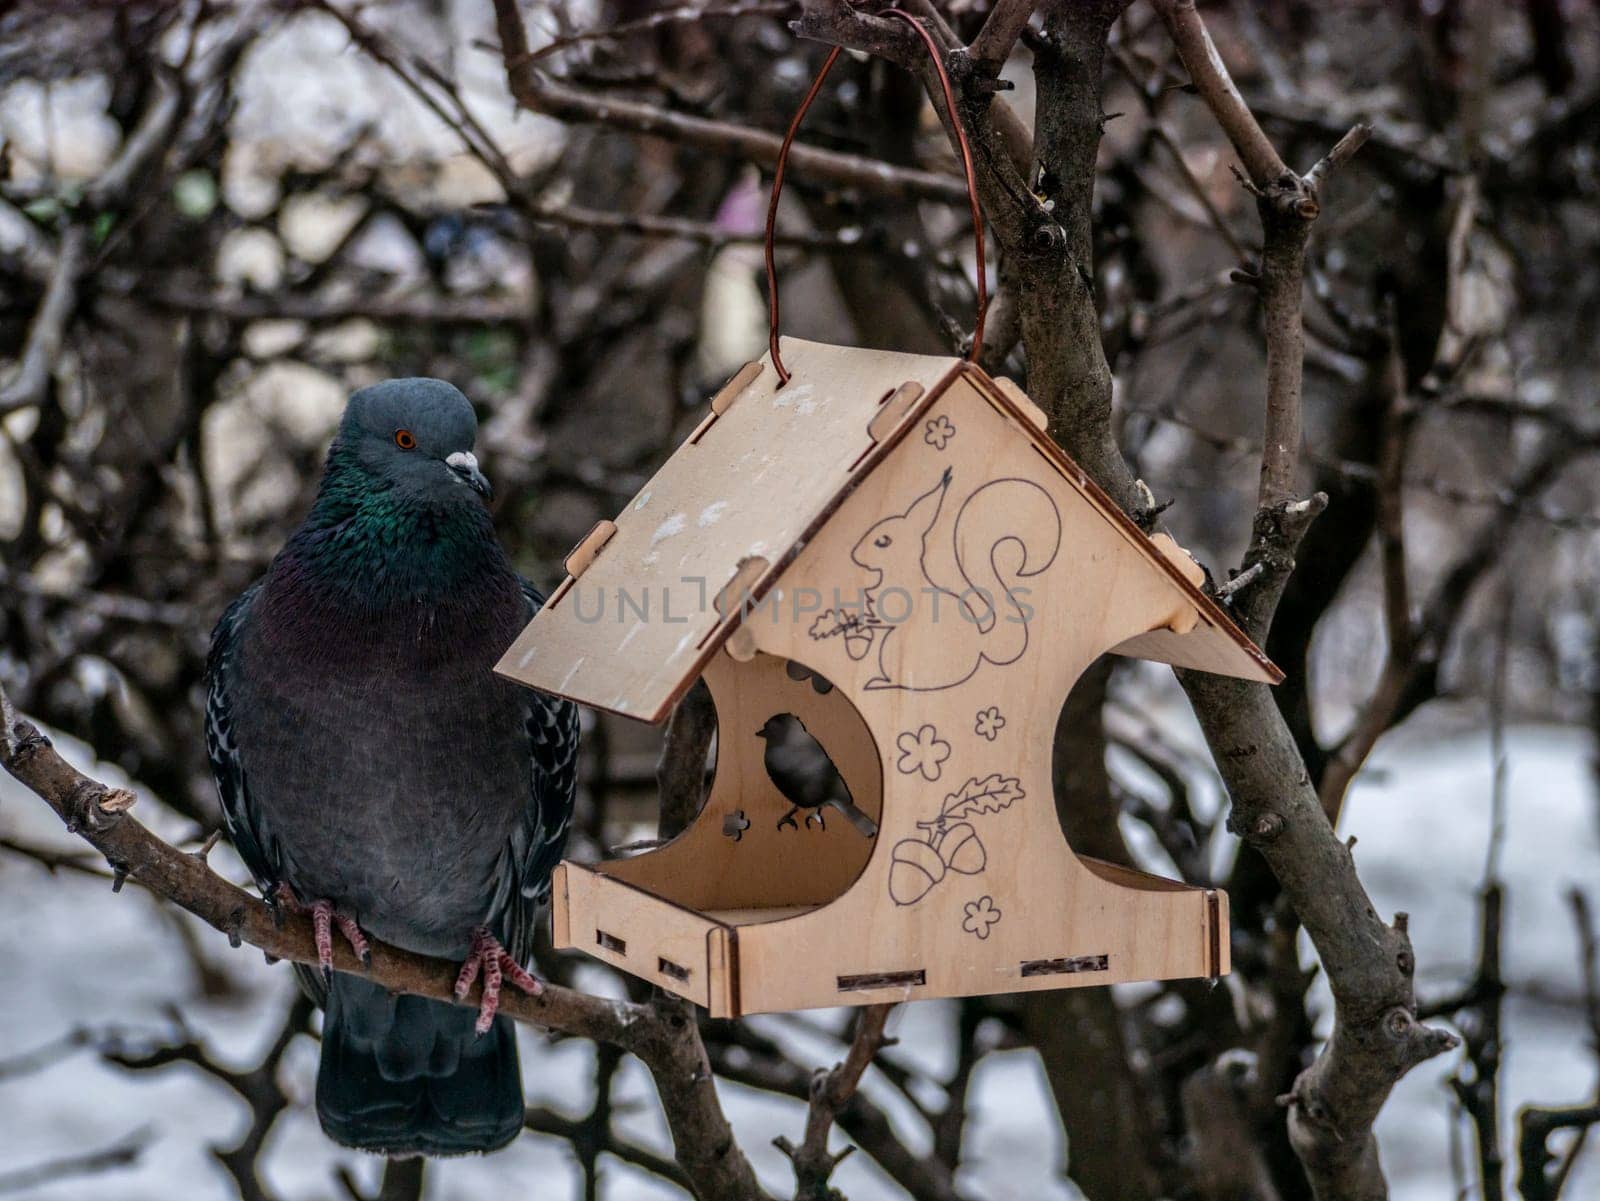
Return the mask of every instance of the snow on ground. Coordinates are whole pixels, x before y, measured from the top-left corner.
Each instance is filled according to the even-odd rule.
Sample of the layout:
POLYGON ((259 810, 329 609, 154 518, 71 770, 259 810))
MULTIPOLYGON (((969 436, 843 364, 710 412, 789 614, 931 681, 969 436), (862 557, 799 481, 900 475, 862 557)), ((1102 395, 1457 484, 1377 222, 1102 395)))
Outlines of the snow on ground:
MULTIPOLYGON (((119 1201, 222 1201, 237 1195, 207 1147, 230 1142, 246 1127, 245 1109, 223 1087, 183 1066, 130 1076, 81 1049, 35 1073, 7 1077, 3 1064, 82 1025, 170 1030, 165 1005, 177 999, 190 1026, 229 1063, 252 1064, 272 1035, 294 987, 289 972, 195 924, 204 953, 240 986, 233 997, 203 1000, 173 920, 135 886, 114 897, 104 881, 67 873, 56 876, 8 854, 0 857, 0 1175, 148 1131, 152 1142, 135 1165, 95 1178, 95 1193, 119 1201)), ((1481 734, 1439 739, 1400 736, 1386 743, 1351 798, 1346 827, 1359 838, 1357 862, 1381 912, 1410 911, 1424 994, 1441 992, 1471 969, 1476 924, 1474 899, 1487 833, 1490 763, 1481 734)), ((1600 818, 1588 776, 1589 742, 1577 732, 1527 727, 1510 735, 1507 968, 1514 980, 1569 999, 1576 989, 1575 946, 1564 893, 1600 876, 1600 818)), ((974 1076, 963 1188, 977 1199, 1069 1201, 1075 1193, 1060 1177, 1065 1149, 1038 1060, 1026 1051, 991 1055, 974 1076)), ((1505 1121, 1526 1101, 1573 1104, 1593 1095, 1595 1070, 1575 1007, 1517 994, 1508 1007, 1505 1121)), ((1450 1195, 1448 1057, 1415 1071, 1398 1089, 1379 1124, 1395 1201, 1428 1201, 1450 1195)), ((288 1201, 340 1196, 333 1169, 343 1163, 370 1184, 377 1164, 324 1141, 310 1111, 316 1052, 310 1040, 297 1042, 281 1075, 296 1102, 276 1127, 263 1159, 267 1187, 288 1201)), ((552 1201, 581 1195, 578 1169, 559 1142, 529 1135, 498 1156, 436 1164, 428 1195, 436 1201, 531 1194, 552 1201)), ((720 1089, 733 1124, 762 1181, 780 1194, 793 1186, 787 1162, 770 1142, 778 1133, 797 1138, 804 1122, 801 1104, 724 1083, 720 1089)), ((530 1101, 578 1115, 590 1100, 592 1048, 575 1041, 552 1045, 524 1029, 524 1075, 530 1101)), ((894 1016, 895 1054, 938 1076, 950 1068, 952 1007, 934 1001, 902 1007, 894 1016)), ((5 777, 0 780, 0 837, 74 850, 74 843, 42 804, 5 777)), ((628 1060, 619 1078, 620 1132, 663 1154, 670 1144, 646 1071, 628 1060)), ((836 1061, 842 1013, 824 1011, 801 1020, 771 1017, 751 1019, 819 1065, 836 1061)), ((903 1195, 864 1155, 843 1162, 835 1184, 856 1201, 883 1201, 903 1195)), ((645 1201, 679 1195, 671 1187, 615 1161, 606 1162, 603 1197, 645 1201)), ((168 838, 186 838, 185 824, 146 800, 138 815, 168 838)), ((929 1146, 929 1132, 903 1103, 891 1116, 914 1150, 929 1146)), ((1600 1157, 1592 1157, 1568 1188, 1572 1197, 1600 1196, 1600 1157)), ((65 1179, 21 1195, 46 1201, 83 1197, 86 1181, 65 1179)), ((869 1072, 864 1087, 887 1104, 894 1094, 869 1072)), ((87 768, 82 747, 60 738, 64 752, 87 768)), ((215 863, 238 878, 238 864, 220 849, 215 863)), ((114 781, 115 771, 99 764, 98 777, 114 781)))

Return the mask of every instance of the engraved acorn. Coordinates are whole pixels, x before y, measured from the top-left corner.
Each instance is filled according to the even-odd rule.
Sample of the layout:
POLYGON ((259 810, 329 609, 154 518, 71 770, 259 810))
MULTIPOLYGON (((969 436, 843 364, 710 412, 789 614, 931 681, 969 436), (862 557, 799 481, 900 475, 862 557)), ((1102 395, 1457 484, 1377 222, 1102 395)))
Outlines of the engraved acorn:
POLYGON ((964 821, 950 827, 934 845, 946 868, 951 871, 967 875, 972 875, 982 871, 986 865, 986 852, 972 825, 964 821))
POLYGON ((957 791, 948 795, 938 816, 916 823, 924 837, 903 839, 893 847, 888 890, 895 903, 906 906, 917 902, 950 872, 971 876, 986 869, 987 852, 967 816, 1001 812, 1025 796, 1019 780, 996 773, 980 778, 971 778, 957 791))
POLYGON ((892 899, 899 905, 910 905, 919 900, 946 875, 946 863, 932 845, 916 839, 905 839, 895 844, 889 877, 889 892, 892 899))

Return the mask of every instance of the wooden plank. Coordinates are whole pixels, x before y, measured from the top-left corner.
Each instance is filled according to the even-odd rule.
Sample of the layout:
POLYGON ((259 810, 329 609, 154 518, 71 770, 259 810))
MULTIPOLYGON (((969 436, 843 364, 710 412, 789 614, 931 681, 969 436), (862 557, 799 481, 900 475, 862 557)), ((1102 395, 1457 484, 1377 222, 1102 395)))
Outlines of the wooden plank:
POLYGON ((572 945, 570 929, 570 909, 567 887, 567 864, 561 863, 552 871, 550 910, 552 944, 558 947, 568 947, 572 945))
POLYGON ((868 432, 874 443, 887 440, 899 424, 907 418, 925 390, 921 384, 912 381, 901 385, 882 403, 868 425, 868 432))
POLYGON ((883 396, 909 382, 922 387, 924 401, 957 371, 955 359, 840 348, 786 339, 782 353, 795 378, 779 390, 775 372, 765 366, 693 444, 682 445, 615 519, 616 531, 576 584, 541 612, 503 657, 496 669, 511 679, 603 709, 656 721, 693 681, 739 618, 722 619, 710 600, 747 557, 766 557, 775 576, 797 545, 849 489, 854 471, 870 468, 874 443, 868 431, 883 396))
POLYGON ((730 926, 744 926, 785 919, 809 912, 817 906, 811 905, 791 905, 783 906, 711 909, 705 911, 707 916, 720 923, 730 926))
POLYGON ((577 949, 705 1007, 710 1005, 713 994, 708 936, 717 923, 684 907, 601 874, 581 865, 569 863, 565 875, 567 898, 567 926, 555 943, 558 949, 577 949))
POLYGON ((1048 423, 1046 414, 1015 382, 1006 377, 993 377, 992 381, 997 391, 1039 432, 1046 432, 1048 423))

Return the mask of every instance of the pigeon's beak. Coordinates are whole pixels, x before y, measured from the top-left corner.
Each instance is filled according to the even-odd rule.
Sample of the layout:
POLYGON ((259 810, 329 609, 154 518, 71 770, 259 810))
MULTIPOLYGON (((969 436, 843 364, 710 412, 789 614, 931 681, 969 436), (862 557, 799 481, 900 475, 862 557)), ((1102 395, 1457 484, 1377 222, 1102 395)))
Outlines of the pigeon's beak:
POLYGON ((470 452, 459 451, 451 454, 445 460, 446 464, 461 481, 470 487, 487 501, 492 497, 492 486, 480 470, 475 455, 470 452))

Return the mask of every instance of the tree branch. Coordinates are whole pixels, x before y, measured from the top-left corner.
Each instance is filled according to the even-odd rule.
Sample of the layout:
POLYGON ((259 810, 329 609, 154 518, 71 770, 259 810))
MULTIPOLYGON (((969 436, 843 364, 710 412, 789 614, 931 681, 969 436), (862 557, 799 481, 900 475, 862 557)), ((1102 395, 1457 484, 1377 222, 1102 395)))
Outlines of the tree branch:
MULTIPOLYGON (((181 852, 158 838, 126 813, 136 799, 129 791, 109 788, 72 768, 29 721, 18 719, 0 688, 0 765, 53 808, 66 825, 106 856, 114 870, 137 879, 146 889, 184 908, 227 935, 234 946, 248 942, 274 958, 309 964, 318 963, 309 919, 278 912, 211 871, 203 858, 181 852)), ((646 1004, 592 997, 551 983, 535 998, 509 990, 502 995, 500 1012, 522 1022, 616 1045, 639 1057, 653 1073, 680 1163, 703 1201, 749 1201, 766 1197, 734 1136, 718 1101, 704 1045, 687 1004, 663 995, 646 1004)), ((458 965, 418 955, 370 939, 371 965, 365 969, 347 945, 335 941, 335 970, 365 976, 388 989, 455 1003, 454 986, 458 965)), ((460 1003, 476 1006, 481 984, 460 1003)))
POLYGON ((1152 0, 1167 27, 1190 78, 1244 164, 1248 188, 1256 197, 1265 235, 1259 284, 1267 343, 1267 385, 1259 504, 1263 509, 1295 498, 1295 474, 1301 449, 1301 396, 1304 350, 1301 310, 1305 249, 1312 223, 1320 212, 1318 189, 1330 173, 1357 151, 1372 133, 1369 125, 1358 123, 1303 177, 1287 167, 1247 107, 1227 71, 1192 0, 1152 0))
POLYGON ((837 1196, 828 1183, 835 1168, 855 1147, 847 1146, 835 1155, 827 1149, 829 1134, 840 1111, 854 1096, 862 1076, 880 1050, 896 1041, 885 1036, 886 1021, 895 1004, 868 1005, 858 1010, 855 1029, 846 1058, 829 1071, 816 1073, 811 1084, 809 1109, 802 1141, 798 1147, 785 1136, 775 1138, 774 1143, 793 1162, 797 1183, 795 1201, 830 1201, 837 1196))
POLYGON ((179 1039, 173 1043, 136 1049, 130 1046, 128 1038, 117 1030, 95 1040, 103 1059, 129 1071, 157 1070, 174 1063, 187 1063, 226 1086, 250 1107, 251 1124, 234 1147, 212 1147, 212 1153, 233 1179, 242 1201, 268 1201, 269 1196, 260 1180, 257 1161, 272 1127, 290 1100, 276 1079, 279 1066, 295 1036, 307 1032, 313 1007, 309 999, 297 993, 270 1048, 254 1068, 234 1070, 217 1061, 179 1020, 179 1039))
POLYGON ((1261 128, 1243 99, 1222 61, 1193 0, 1152 0, 1153 5, 1161 15, 1196 90, 1213 114, 1244 165, 1252 184, 1264 192, 1293 175, 1261 128))
MULTIPOLYGON (((1519 1193, 1524 1201, 1557 1201, 1593 1127, 1600 1126, 1600 1089, 1597 1089, 1596 1104, 1562 1109, 1545 1109, 1527 1105, 1519 1113, 1519 1193), (1553 1173, 1548 1140, 1554 1132, 1566 1129, 1578 1131, 1553 1173)), ((1600 942, 1585 893, 1574 888, 1569 895, 1579 940, 1580 977, 1592 1051, 1600 1058, 1600 942)))
MULTIPOLYGON (((510 91, 522 107, 572 124, 594 123, 639 134, 658 136, 711 152, 744 159, 764 167, 774 166, 782 141, 781 136, 743 126, 674 112, 637 101, 597 95, 544 77, 532 64, 526 31, 515 0, 495 0, 497 25, 510 91)), ((817 182, 857 188, 875 195, 965 203, 965 184, 957 177, 894 166, 877 160, 795 144, 787 164, 793 175, 817 182)))
POLYGON ((1016 42, 1027 27, 1038 4, 1038 0, 996 0, 979 32, 967 49, 976 70, 996 77, 1004 67, 1016 42))
POLYGON ((79 282, 86 260, 87 234, 81 226, 73 223, 63 234, 51 277, 42 301, 29 330, 17 375, 0 390, 0 416, 17 409, 42 403, 63 344, 68 322, 77 304, 79 282))

